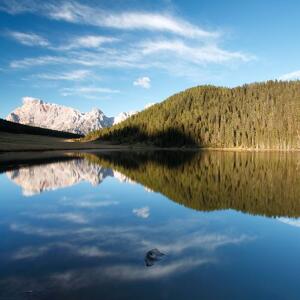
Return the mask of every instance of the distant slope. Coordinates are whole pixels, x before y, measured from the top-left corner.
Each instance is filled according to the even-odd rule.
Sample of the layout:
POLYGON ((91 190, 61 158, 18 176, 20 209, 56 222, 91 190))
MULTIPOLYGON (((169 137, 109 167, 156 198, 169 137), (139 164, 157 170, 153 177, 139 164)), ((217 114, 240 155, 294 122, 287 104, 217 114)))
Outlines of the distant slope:
POLYGON ((257 83, 234 88, 228 88, 209 86, 201 86, 192 88, 172 96, 163 102, 155 105, 133 116, 121 123, 111 128, 103 129, 92 133, 86 138, 93 139, 99 139, 119 143, 142 143, 166 147, 173 146, 189 146, 221 148, 268 149, 287 150, 300 149, 300 81, 286 82, 269 81, 265 83, 257 83))
POLYGON ((81 135, 53 130, 36 127, 32 126, 24 125, 0 119, 0 132, 4 132, 20 134, 40 135, 45 136, 63 138, 79 138, 83 136, 81 135))

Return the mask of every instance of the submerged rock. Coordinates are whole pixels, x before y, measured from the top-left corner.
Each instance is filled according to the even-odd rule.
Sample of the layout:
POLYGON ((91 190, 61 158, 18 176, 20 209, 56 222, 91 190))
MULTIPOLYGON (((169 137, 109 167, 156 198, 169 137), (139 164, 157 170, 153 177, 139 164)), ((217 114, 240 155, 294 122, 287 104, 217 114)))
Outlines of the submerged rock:
POLYGON ((159 251, 159 250, 155 248, 153 249, 148 251, 145 256, 145 263, 147 267, 153 266, 155 263, 156 262, 160 260, 165 254, 159 251))

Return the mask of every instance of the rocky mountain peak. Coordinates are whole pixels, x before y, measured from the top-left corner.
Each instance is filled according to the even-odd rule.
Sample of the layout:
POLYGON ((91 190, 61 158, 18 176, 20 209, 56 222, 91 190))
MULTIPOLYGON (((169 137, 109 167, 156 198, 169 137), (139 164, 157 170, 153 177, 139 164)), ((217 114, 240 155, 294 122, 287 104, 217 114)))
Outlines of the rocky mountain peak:
POLYGON ((57 130, 80 134, 86 134, 91 131, 100 129, 106 127, 112 126, 114 122, 114 118, 107 117, 101 110, 96 108, 89 112, 82 113, 78 110, 68 107, 51 103, 48 103, 40 99, 29 97, 24 97, 22 106, 17 108, 5 118, 9 121, 28 125, 57 130))
POLYGON ((24 97, 22 106, 17 108, 6 117, 6 120, 17 123, 50 129, 85 135, 89 132, 117 124, 125 120, 138 112, 139 111, 122 112, 115 117, 108 117, 98 108, 94 108, 89 112, 81 112, 78 110, 65 106, 46 102, 40 99, 31 97, 24 97))

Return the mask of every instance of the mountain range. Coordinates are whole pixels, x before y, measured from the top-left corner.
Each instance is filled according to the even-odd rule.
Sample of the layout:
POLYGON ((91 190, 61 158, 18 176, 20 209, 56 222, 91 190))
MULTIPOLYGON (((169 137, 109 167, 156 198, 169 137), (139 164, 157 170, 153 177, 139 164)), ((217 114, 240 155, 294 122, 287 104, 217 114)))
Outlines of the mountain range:
POLYGON ((115 117, 108 117, 99 109, 93 109, 92 111, 84 113, 70 107, 45 102, 40 99, 29 97, 24 97, 22 106, 17 108, 6 117, 7 121, 44 128, 84 135, 92 131, 98 130, 103 128, 110 127, 123 121, 129 117, 137 113, 138 112, 123 112, 115 117))
POLYGON ((194 87, 176 94, 159 103, 138 112, 122 113, 116 117, 107 117, 99 108, 87 113, 83 113, 72 108, 44 102, 40 100, 27 97, 23 99, 23 105, 7 116, 7 120, 28 125, 78 134, 85 135, 85 139, 80 141, 96 142, 100 141, 106 144, 120 145, 137 144, 145 146, 172 147, 192 147, 203 148, 269 150, 300 150, 300 81, 269 81, 265 82, 249 84, 232 88, 220 87, 208 85, 194 87))

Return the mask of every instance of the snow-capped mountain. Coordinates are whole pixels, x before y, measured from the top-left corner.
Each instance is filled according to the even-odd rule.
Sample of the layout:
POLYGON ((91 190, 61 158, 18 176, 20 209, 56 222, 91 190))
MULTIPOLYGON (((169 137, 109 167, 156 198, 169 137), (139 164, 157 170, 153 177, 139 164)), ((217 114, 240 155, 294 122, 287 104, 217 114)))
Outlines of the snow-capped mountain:
POLYGON ((100 109, 95 109, 87 113, 83 113, 75 109, 68 107, 50 103, 47 103, 39 99, 28 97, 24 97, 22 106, 17 108, 5 118, 9 121, 39 127, 85 135, 91 131, 111 126, 125 120, 125 119, 137 112, 123 113, 119 114, 116 118, 112 117, 107 117, 100 109))
POLYGON ((117 124, 125 120, 135 114, 139 112, 137 111, 134 111, 130 112, 123 112, 117 115, 114 119, 113 125, 117 124))

